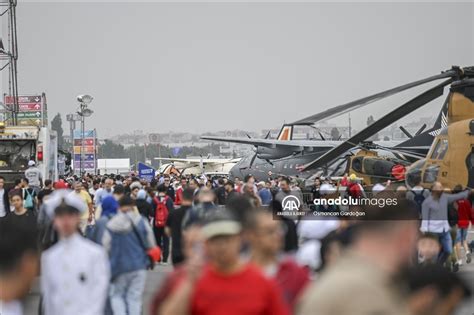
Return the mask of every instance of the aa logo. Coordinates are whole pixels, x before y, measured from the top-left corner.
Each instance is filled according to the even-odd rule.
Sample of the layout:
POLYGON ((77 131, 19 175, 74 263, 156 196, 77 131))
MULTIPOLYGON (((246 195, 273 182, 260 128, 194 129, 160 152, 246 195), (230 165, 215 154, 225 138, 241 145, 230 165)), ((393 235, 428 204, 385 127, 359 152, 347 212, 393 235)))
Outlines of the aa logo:
POLYGON ((282 205, 283 211, 298 211, 300 207, 301 203, 299 199, 295 196, 289 195, 290 196, 286 196, 282 201, 282 205))

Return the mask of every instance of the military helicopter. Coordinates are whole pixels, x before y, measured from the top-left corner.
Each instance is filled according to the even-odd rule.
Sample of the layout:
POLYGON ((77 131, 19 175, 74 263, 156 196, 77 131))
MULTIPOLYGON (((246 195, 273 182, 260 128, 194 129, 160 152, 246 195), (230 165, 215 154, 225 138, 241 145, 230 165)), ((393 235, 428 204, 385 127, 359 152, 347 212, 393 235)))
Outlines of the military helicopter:
POLYGON ((450 85, 450 92, 445 102, 448 109, 441 128, 432 132, 435 138, 425 159, 416 162, 407 168, 406 177, 407 186, 412 186, 421 179, 421 184, 426 187, 430 187, 435 181, 439 181, 446 187, 451 189, 458 184, 472 188, 474 187, 474 67, 463 67, 454 66, 450 69, 439 74, 436 79, 448 79, 412 99, 381 118, 371 125, 311 162, 303 166, 300 170, 305 171, 323 168, 343 154, 356 147, 360 143, 380 130, 442 95, 446 86, 450 85))
POLYGON ((465 187, 474 188, 474 72, 474 68, 469 68, 470 73, 466 75, 466 70, 464 71, 465 77, 462 79, 451 84, 450 93, 448 97, 448 109, 447 126, 439 131, 435 138, 426 158, 415 163, 408 169, 406 179, 407 186, 411 187, 421 181, 421 185, 428 189, 437 181, 442 183, 444 187, 452 188, 459 184, 465 187))
POLYGON ((411 159, 418 160, 422 157, 415 154, 406 152, 401 152, 392 148, 384 147, 371 142, 363 142, 356 147, 349 151, 349 153, 337 159, 323 171, 321 175, 325 175, 332 178, 342 177, 347 174, 353 174, 362 182, 364 186, 372 186, 378 183, 382 183, 389 180, 393 182, 400 182, 405 180, 406 168, 412 164, 407 158, 407 154, 411 159), (403 154, 403 158, 399 157, 403 154))

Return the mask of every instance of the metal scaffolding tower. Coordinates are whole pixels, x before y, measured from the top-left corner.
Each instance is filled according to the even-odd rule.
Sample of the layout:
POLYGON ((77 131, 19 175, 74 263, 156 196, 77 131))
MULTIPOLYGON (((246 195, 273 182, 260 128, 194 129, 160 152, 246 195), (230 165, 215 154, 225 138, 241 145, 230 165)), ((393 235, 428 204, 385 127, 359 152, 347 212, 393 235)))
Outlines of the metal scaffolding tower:
POLYGON ((19 110, 18 101, 18 90, 17 69, 18 49, 17 42, 16 19, 16 10, 17 0, 0 0, 0 21, 2 24, 2 30, 4 25, 7 24, 7 31, 2 31, 2 37, 0 40, 0 71, 8 68, 9 76, 8 94, 12 97, 12 103, 10 107, 5 109, 11 112, 11 125, 17 125, 18 121, 17 114, 19 110), (3 36, 7 35, 7 45, 5 48, 3 41, 3 36))

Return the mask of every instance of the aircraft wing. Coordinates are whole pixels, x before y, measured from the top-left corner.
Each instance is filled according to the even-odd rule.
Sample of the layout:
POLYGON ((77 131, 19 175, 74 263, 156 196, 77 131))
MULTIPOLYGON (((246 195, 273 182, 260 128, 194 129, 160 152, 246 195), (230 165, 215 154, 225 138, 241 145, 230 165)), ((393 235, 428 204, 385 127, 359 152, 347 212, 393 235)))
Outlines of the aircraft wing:
POLYGON ((189 164, 193 164, 200 165, 200 163, 203 163, 204 165, 209 164, 221 164, 234 163, 238 162, 239 159, 213 159, 201 158, 203 159, 197 158, 153 158, 156 160, 172 162, 176 162, 189 164))
POLYGON ((209 140, 214 141, 235 143, 266 147, 271 148, 292 148, 296 149, 307 148, 320 148, 324 147, 331 148, 335 146, 333 141, 303 140, 289 140, 285 141, 274 139, 265 139, 249 138, 229 137, 207 136, 201 136, 200 138, 204 140, 209 140))

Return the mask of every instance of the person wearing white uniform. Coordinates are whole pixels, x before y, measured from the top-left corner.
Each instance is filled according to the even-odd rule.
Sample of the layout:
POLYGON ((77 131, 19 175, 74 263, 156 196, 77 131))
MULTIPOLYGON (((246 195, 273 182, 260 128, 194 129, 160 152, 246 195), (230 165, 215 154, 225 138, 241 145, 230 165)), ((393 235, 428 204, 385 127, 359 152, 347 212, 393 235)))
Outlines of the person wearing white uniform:
POLYGON ((72 194, 62 194, 53 198, 60 203, 54 210, 54 225, 61 240, 43 253, 41 260, 41 289, 43 296, 43 303, 45 314, 52 315, 103 315, 110 276, 110 266, 106 252, 102 247, 82 237, 77 231, 79 225, 81 213, 84 209, 82 201, 72 194))

